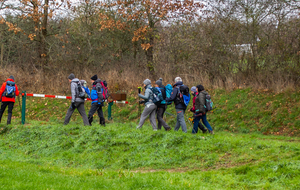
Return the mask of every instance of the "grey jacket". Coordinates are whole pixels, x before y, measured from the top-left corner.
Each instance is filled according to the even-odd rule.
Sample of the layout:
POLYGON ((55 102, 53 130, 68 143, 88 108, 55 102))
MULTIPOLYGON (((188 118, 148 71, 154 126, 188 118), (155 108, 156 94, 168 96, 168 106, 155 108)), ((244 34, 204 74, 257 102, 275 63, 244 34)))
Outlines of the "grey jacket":
POLYGON ((72 103, 75 102, 79 103, 80 102, 84 102, 85 100, 81 98, 78 97, 79 92, 78 91, 77 85, 78 85, 79 80, 80 79, 76 78, 72 80, 71 83, 71 89, 72 103))
POLYGON ((154 104, 152 101, 153 97, 154 98, 152 90, 149 88, 153 88, 152 87, 151 85, 148 85, 146 86, 145 95, 138 94, 140 95, 138 96, 146 101, 145 104, 146 105, 154 104))
POLYGON ((206 102, 206 95, 208 95, 208 93, 204 90, 200 92, 196 98, 195 105, 195 112, 206 113, 206 110, 204 106, 206 102))

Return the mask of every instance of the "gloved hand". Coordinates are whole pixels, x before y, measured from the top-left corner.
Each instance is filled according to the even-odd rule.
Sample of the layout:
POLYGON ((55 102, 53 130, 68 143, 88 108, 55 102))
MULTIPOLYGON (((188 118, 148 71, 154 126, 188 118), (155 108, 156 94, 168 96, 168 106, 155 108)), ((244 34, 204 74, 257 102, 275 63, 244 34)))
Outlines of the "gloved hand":
POLYGON ((71 106, 74 110, 76 107, 76 106, 75 102, 73 102, 72 101, 71 106))
POLYGON ((141 91, 141 88, 138 88, 138 92, 140 95, 141 91))
POLYGON ((143 100, 139 101, 139 104, 144 104, 145 102, 146 101, 143 100))

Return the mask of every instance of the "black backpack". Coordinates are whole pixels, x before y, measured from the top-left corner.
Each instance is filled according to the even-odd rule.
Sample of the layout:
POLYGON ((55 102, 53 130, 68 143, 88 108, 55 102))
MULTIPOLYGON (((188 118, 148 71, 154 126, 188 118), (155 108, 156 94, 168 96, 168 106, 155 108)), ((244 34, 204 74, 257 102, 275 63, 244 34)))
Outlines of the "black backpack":
POLYGON ((79 81, 77 84, 78 93, 78 97, 84 99, 85 99, 85 93, 86 95, 85 91, 81 85, 79 81))

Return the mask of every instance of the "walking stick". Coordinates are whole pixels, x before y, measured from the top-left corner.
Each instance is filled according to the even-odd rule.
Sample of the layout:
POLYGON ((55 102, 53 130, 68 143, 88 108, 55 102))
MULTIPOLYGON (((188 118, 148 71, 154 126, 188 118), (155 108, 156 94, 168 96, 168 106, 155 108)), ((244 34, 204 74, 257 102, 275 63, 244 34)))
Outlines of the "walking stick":
MULTIPOLYGON (((139 104, 138 114, 141 115, 141 111, 140 100, 140 96, 139 99, 138 105, 139 104)), ((142 87, 138 87, 138 93, 140 94, 142 90, 142 87)))

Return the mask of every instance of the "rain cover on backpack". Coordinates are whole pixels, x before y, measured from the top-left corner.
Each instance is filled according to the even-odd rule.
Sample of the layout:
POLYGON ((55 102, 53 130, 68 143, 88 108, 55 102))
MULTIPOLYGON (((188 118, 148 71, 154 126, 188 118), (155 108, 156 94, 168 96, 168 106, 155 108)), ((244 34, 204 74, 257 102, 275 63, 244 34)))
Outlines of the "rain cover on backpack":
MULTIPOLYGON (((173 88, 171 84, 168 84, 165 86, 166 98, 170 98, 173 90, 173 88)), ((167 102, 168 106, 169 105, 173 102, 167 102)))
POLYGON ((210 95, 206 95, 205 98, 205 103, 204 108, 205 106, 206 111, 211 111, 213 108, 213 103, 211 99, 211 96, 210 95))
POLYGON ((5 97, 11 97, 9 98, 15 97, 15 89, 16 91, 15 87, 15 83, 11 81, 7 81, 6 84, 5 90, 3 94, 5 97))

